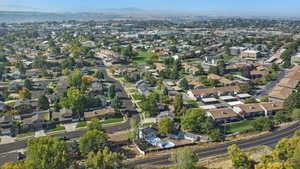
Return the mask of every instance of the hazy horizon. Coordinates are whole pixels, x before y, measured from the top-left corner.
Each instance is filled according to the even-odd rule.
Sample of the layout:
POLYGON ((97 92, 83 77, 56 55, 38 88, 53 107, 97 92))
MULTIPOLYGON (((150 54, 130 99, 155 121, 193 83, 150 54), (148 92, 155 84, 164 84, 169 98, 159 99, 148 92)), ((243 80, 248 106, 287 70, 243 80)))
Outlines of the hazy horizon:
POLYGON ((207 14, 245 16, 272 16, 299 17, 300 13, 297 8, 300 4, 300 1, 294 0, 287 0, 283 1, 279 0, 253 0, 249 1, 231 0, 184 0, 186 1, 178 0, 112 0, 108 1, 100 0, 87 0, 83 1, 77 0, 43 0, 41 3, 41 0, 0 0, 0 11, 21 11, 44 12, 52 12, 56 13, 69 12, 102 12, 106 10, 114 10, 130 8, 136 8, 137 12, 140 9, 146 12, 161 12, 182 13, 207 14))

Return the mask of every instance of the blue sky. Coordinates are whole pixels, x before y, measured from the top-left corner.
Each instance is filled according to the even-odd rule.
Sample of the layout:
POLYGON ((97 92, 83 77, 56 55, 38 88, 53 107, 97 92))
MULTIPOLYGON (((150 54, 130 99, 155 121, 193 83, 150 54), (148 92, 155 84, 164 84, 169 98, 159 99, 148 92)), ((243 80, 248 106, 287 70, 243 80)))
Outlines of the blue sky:
POLYGON ((57 12, 94 12, 102 10, 100 9, 117 8, 129 8, 133 7, 147 10, 188 12, 208 14, 221 14, 264 15, 293 16, 300 16, 300 0, 0 0, 0 10, 19 10, 34 11, 57 12))

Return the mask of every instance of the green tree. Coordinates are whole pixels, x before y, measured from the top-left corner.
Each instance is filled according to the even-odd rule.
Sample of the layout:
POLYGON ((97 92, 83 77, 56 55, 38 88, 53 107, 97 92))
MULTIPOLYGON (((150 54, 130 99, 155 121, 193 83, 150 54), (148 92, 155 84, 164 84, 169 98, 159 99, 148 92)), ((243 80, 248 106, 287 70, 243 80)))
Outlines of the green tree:
POLYGON ((260 131, 272 131, 270 130, 274 129, 274 122, 270 119, 267 117, 259 117, 257 118, 253 121, 251 123, 252 126, 255 130, 260 131))
POLYGON ((28 160, 29 164, 31 167, 29 168, 36 169, 63 169, 68 168, 70 162, 68 153, 67 148, 65 143, 57 138, 46 136, 48 137, 44 137, 36 138, 31 140, 27 143, 26 160, 28 160))
POLYGON ((292 112, 295 109, 300 108, 300 92, 296 92, 292 93, 284 102, 284 106, 286 111, 287 110, 288 112, 292 112))
POLYGON ((32 80, 27 78, 27 79, 24 80, 24 87, 31 90, 33 87, 32 80))
POLYGON ((20 98, 23 99, 31 99, 31 94, 30 90, 26 88, 21 88, 23 89, 20 89, 18 93, 20 98))
POLYGON ((210 130, 209 135, 210 138, 215 141, 224 141, 224 139, 225 139, 223 134, 221 130, 222 129, 217 128, 215 129, 210 130))
POLYGON ((80 89, 82 84, 82 79, 83 75, 81 73, 79 69, 75 69, 74 71, 70 73, 68 77, 68 81, 70 86, 75 87, 78 89, 80 89))
POLYGON ((274 117, 274 121, 277 123, 279 123, 288 122, 290 119, 288 114, 282 111, 280 111, 276 113, 274 117))
POLYGON ((228 154, 230 155, 233 165, 234 168, 237 169, 254 169, 254 162, 250 159, 248 157, 245 153, 241 152, 240 148, 236 145, 235 144, 228 147, 228 154))
POLYGON ((115 85, 110 85, 108 89, 108 97, 113 98, 116 96, 116 90, 115 85))
POLYGON ((92 130, 103 131, 102 124, 102 122, 97 118, 93 118, 90 123, 87 124, 87 127, 90 132, 92 130))
POLYGON ((152 117, 156 116, 158 113, 159 112, 157 104, 158 100, 157 101, 156 95, 149 95, 148 97, 143 99, 139 104, 143 112, 144 112, 152 117))
POLYGON ((106 147, 108 146, 108 140, 106 135, 104 132, 96 130, 90 130, 92 131, 87 131, 84 135, 80 137, 79 144, 80 142, 79 146, 80 152, 84 154, 88 154, 89 152, 93 152, 95 153, 102 150, 106 147))
POLYGON ((245 101, 246 104, 254 103, 258 103, 259 102, 255 99, 257 98, 251 97, 249 99, 248 97, 245 101))
POLYGON ((164 118, 160 119, 158 124, 159 132, 163 135, 167 135, 171 133, 174 128, 174 125, 172 120, 166 117, 167 118, 164 118))
POLYGON ((198 66, 197 64, 198 71, 194 74, 199 75, 205 75, 205 72, 203 67, 200 63, 198 66))
POLYGON ((50 108, 48 99, 45 95, 41 95, 38 99, 38 107, 43 110, 46 110, 50 108))
POLYGON ((47 60, 46 56, 36 56, 33 61, 33 67, 40 69, 48 68, 47 67, 47 61, 45 60, 47 60))
POLYGON ((210 66, 208 72, 208 73, 219 74, 219 70, 218 67, 214 66, 210 66))
POLYGON ((176 110, 174 110, 176 114, 179 114, 177 115, 181 114, 184 107, 183 102, 183 98, 181 94, 177 94, 179 95, 176 95, 174 102, 174 109, 176 110))
POLYGON ((260 98, 260 101, 263 102, 269 102, 269 100, 268 96, 264 96, 260 98))
POLYGON ((300 120, 300 109, 294 109, 292 112, 292 119, 295 120, 300 120))
POLYGON ((130 127, 131 131, 130 131, 128 136, 129 140, 133 141, 134 142, 137 137, 138 131, 138 121, 136 117, 132 117, 131 119, 130 117, 130 127))
POLYGON ((171 159, 176 165, 171 169, 199 169, 201 168, 196 166, 196 161, 197 163, 198 159, 195 153, 194 153, 188 148, 181 148, 173 151, 171 155, 171 159))
POLYGON ((10 162, 3 164, 5 165, 0 166, 0 169, 30 169, 33 167, 29 168, 31 167, 27 165, 28 164, 23 161, 20 162, 14 163, 10 162))
POLYGON ((206 112, 204 110, 195 108, 196 109, 190 109, 186 112, 184 116, 182 116, 181 123, 182 128, 191 132, 194 132, 200 134, 207 134, 209 133, 211 129, 213 129, 217 128, 216 124, 210 117, 206 116, 206 112))
POLYGON ((295 137, 300 136, 300 129, 296 130, 298 131, 295 131, 294 135, 295 137))
POLYGON ((105 79, 103 78, 105 77, 103 72, 98 70, 98 72, 97 70, 94 76, 99 79, 101 80, 105 79))
POLYGON ((241 92, 244 93, 250 93, 251 91, 251 86, 247 83, 248 84, 244 83, 240 83, 239 86, 241 92))
POLYGON ((122 107, 122 103, 121 99, 117 96, 115 96, 111 101, 111 106, 118 112, 122 107))
POLYGON ((60 102, 61 106, 65 108, 72 109, 73 112, 78 113, 82 113, 85 107, 86 99, 85 95, 78 89, 74 87, 72 87, 68 89, 67 94, 66 96, 62 98, 60 102))
POLYGON ((182 89, 187 90, 189 89, 189 85, 187 80, 184 78, 180 81, 180 84, 179 84, 182 89))
POLYGON ((113 169, 122 168, 123 166, 122 161, 124 160, 124 156, 123 155, 119 153, 111 152, 108 147, 106 147, 102 150, 97 152, 98 153, 91 152, 88 154, 87 159, 85 163, 85 166, 89 169, 113 169))

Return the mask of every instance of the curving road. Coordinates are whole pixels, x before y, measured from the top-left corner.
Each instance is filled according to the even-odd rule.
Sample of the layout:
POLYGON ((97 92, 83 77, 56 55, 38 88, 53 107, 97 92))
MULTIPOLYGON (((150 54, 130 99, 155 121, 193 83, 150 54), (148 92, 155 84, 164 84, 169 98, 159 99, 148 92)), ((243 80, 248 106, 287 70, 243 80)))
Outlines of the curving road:
MULTIPOLYGON (((272 132, 259 136, 244 140, 241 140, 228 143, 220 144, 208 147, 195 150, 195 154, 196 152, 200 158, 204 158, 213 156, 227 153, 227 147, 233 144, 237 144, 238 145, 243 149, 263 145, 272 146, 276 145, 277 142, 283 138, 291 137, 294 133, 296 130, 300 129, 300 123, 298 122, 294 124, 285 128, 280 128, 272 132)), ((168 155, 163 155, 155 157, 147 158, 139 160, 133 161, 127 163, 128 166, 135 166, 147 164, 159 165, 162 164, 168 164, 172 162, 168 161, 170 157, 169 153, 168 155)))
MULTIPOLYGON (((133 116, 139 119, 136 109, 132 102, 130 98, 127 94, 120 82, 114 79, 107 75, 106 68, 105 66, 101 65, 96 68, 98 69, 104 73, 104 77, 105 81, 110 82, 110 83, 115 85, 116 89, 118 89, 117 93, 120 98, 121 98, 123 103, 124 109, 133 114, 133 116)), ((22 140, 24 141, 18 141, 11 143, 5 144, 1 144, 0 147, 0 165, 6 162, 12 161, 16 161, 16 155, 15 151, 26 148, 26 140, 22 140), (13 152, 15 153, 10 153, 13 152)), ((113 133, 130 129, 130 125, 128 119, 126 122, 114 125, 104 126, 103 127, 104 130, 108 133, 113 133)), ((83 130, 78 130, 71 132, 62 133, 50 135, 53 136, 59 137, 62 136, 66 136, 71 139, 77 138, 83 135, 86 131, 85 129, 81 129, 83 130)))

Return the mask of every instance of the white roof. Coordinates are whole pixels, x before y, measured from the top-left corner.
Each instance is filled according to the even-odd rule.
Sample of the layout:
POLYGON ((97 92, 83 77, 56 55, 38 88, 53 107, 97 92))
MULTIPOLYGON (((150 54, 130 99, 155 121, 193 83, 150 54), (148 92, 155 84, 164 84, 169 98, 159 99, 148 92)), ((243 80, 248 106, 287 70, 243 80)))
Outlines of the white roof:
POLYGON ((220 96, 222 97, 218 97, 222 100, 229 100, 236 99, 236 97, 230 96, 220 96))
POLYGON ((240 75, 232 75, 235 77, 246 81, 250 81, 250 79, 242 76, 240 75))
POLYGON ((213 105, 206 105, 204 106, 200 106, 201 109, 206 110, 217 109, 217 107, 213 105))
POLYGON ((204 98, 203 97, 202 102, 214 102, 219 101, 215 98, 204 98))
POLYGON ((256 50, 246 50, 243 52, 248 53, 252 53, 255 54, 260 52, 256 50))
POLYGON ((251 97, 251 95, 246 93, 247 94, 238 94, 237 96, 240 98, 246 98, 251 97))
POLYGON ((244 103, 240 101, 237 101, 233 102, 228 102, 228 104, 232 106, 241 104, 245 104, 244 103))

